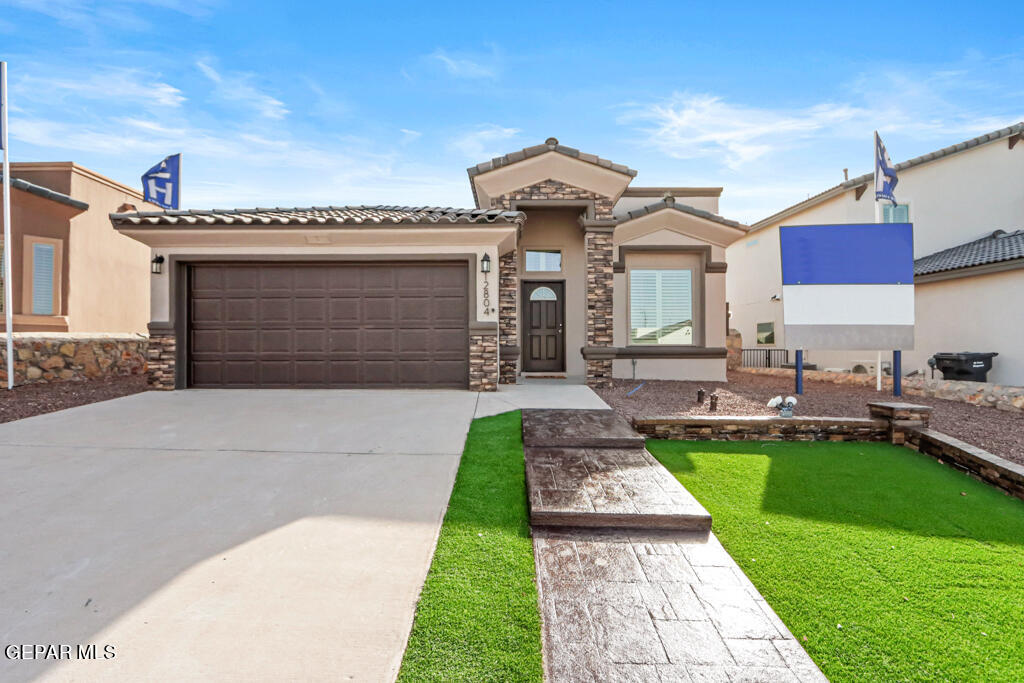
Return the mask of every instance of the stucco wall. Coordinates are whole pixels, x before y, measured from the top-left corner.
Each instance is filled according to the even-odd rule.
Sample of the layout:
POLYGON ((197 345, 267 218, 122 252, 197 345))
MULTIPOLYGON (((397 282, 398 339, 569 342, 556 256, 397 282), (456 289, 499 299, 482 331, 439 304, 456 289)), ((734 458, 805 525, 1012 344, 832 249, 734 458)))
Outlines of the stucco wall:
POLYGON ((71 176, 72 196, 89 204, 89 209, 71 220, 71 236, 68 247, 71 288, 69 295, 69 332, 145 333, 150 317, 148 284, 150 276, 150 251, 145 246, 117 232, 111 225, 108 214, 114 212, 124 203, 133 203, 142 210, 156 210, 156 206, 142 204, 138 195, 100 176, 77 167, 71 176))
MULTIPOLYGON (((910 220, 914 224, 915 258, 973 240, 999 228, 1011 230, 1019 228, 1024 211, 1024 193, 1019 186, 1024 175, 1024 148, 1019 144, 1011 151, 1005 139, 902 171, 896 195, 900 203, 910 203, 910 220)), ((785 347, 782 301, 770 301, 772 294, 782 296, 778 225, 874 222, 873 194, 870 186, 858 202, 853 189, 741 238, 727 248, 727 297, 732 315, 730 326, 740 331, 748 348, 756 347, 756 323, 775 322, 776 347, 785 347)), ((916 351, 905 353, 907 372, 922 364, 918 356, 927 357, 943 346, 954 341, 944 329, 948 314, 944 307, 917 296, 916 351)), ((1000 346, 1003 320, 982 311, 972 319, 970 336, 971 350, 1000 346)), ((805 359, 822 367, 848 367, 853 360, 875 358, 872 351, 824 351, 810 349, 805 359)), ((1024 381, 1017 373, 996 381, 1024 381)), ((986 299, 991 300, 1003 295, 994 289, 986 299)), ((957 280, 953 288, 965 286, 966 280, 957 280)))
MULTIPOLYGON (((520 281, 565 281, 565 350, 566 374, 573 376, 582 376, 586 374, 586 366, 580 350, 586 343, 586 260, 584 250, 583 232, 578 222, 579 209, 527 209, 527 219, 519 244, 518 264, 520 281), (525 251, 534 249, 557 249, 562 251, 562 269, 561 273, 537 272, 526 272, 525 251)), ((519 305, 520 316, 525 309, 525 305, 519 305)), ((520 320, 520 335, 525 328, 520 320)), ((526 347, 520 339, 520 347, 526 347)), ((520 286, 519 295, 523 292, 520 286)))

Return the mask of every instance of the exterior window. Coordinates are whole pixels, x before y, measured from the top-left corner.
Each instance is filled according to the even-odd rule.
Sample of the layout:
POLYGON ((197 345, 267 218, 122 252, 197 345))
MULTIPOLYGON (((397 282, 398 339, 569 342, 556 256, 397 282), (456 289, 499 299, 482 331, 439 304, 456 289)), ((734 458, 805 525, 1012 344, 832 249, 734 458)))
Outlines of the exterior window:
POLYGON ((5 313, 6 299, 6 272, 4 268, 4 244, 2 240, 0 240, 0 314, 5 313))
POLYGON ((630 344, 690 345, 694 343, 693 300, 693 272, 689 270, 632 269, 629 274, 629 288, 630 344))
POLYGON ((54 315, 54 285, 55 249, 52 244, 34 243, 32 253, 32 313, 36 315, 54 315))
POLYGON ((909 223, 909 204, 883 204, 883 223, 909 223))
POLYGON ((763 323, 757 323, 756 330, 756 340, 758 345, 775 345, 774 322, 765 322, 763 323))
POLYGON ((23 312, 42 316, 61 315, 61 286, 62 240, 25 235, 23 261, 24 267, 22 308, 23 312))
POLYGON ((533 272, 560 272, 562 268, 562 255, 560 251, 556 250, 528 250, 524 253, 526 258, 525 265, 526 271, 533 272))
POLYGON ((538 287, 531 292, 530 297, 530 301, 553 301, 557 300, 557 296, 551 288, 547 287, 538 287))

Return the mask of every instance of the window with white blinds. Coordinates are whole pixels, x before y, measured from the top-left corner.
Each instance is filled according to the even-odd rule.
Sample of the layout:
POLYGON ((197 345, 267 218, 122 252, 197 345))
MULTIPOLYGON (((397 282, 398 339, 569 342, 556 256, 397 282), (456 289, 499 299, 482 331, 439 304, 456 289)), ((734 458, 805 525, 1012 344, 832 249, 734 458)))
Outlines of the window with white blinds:
POLYGON ((629 296, 630 344, 649 344, 688 345, 694 343, 692 270, 631 269, 629 273, 629 296))
POLYGON ((883 204, 883 223, 909 223, 909 204, 883 204))
POLYGON ((35 243, 32 246, 32 313, 36 315, 54 315, 54 286, 55 248, 53 244, 35 243))

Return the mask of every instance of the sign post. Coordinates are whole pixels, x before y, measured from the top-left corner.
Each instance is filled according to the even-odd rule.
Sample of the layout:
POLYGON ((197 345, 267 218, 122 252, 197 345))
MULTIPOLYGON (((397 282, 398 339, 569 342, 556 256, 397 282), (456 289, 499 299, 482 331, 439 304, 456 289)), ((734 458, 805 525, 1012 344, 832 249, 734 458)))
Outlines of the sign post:
POLYGON ((3 237, 3 268, 4 300, 3 304, 5 317, 6 331, 7 387, 10 391, 14 386, 14 373, 15 365, 14 358, 12 302, 13 294, 10 197, 10 175, 8 145, 8 105, 7 82, 7 63, 0 61, 0 147, 3 153, 2 162, 3 180, 2 185, 3 237))

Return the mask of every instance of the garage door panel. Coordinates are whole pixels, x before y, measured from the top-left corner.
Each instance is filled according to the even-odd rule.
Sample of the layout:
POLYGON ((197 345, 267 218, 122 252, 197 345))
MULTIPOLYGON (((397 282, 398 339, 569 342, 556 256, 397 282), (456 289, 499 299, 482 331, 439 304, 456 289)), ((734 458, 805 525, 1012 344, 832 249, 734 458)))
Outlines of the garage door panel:
POLYGON ((190 380, 193 386, 312 387, 466 387, 468 380, 468 273, 465 264, 322 264, 198 265, 191 268, 190 380))
POLYGON ((398 334, 396 330, 392 329, 363 329, 360 350, 366 354, 393 354, 398 351, 398 334))
POLYGON ((291 329, 264 329, 259 331, 259 351, 265 353, 292 353, 293 349, 292 340, 293 334, 291 329))
POLYGON ((294 331, 294 349, 298 354, 309 353, 313 353, 324 355, 328 349, 328 334, 326 329, 315 330, 303 329, 294 331))
POLYGON ((292 323, 292 309, 293 301, 289 298, 260 298, 258 302, 261 323, 292 323))
POLYGON ((295 323, 301 325, 311 323, 317 323, 324 326, 327 322, 328 300, 322 297, 318 298, 305 297, 300 299, 296 299, 294 303, 294 317, 295 323))

